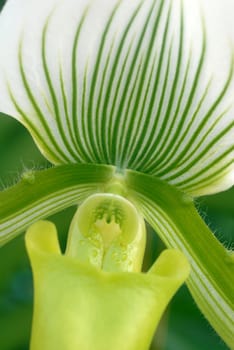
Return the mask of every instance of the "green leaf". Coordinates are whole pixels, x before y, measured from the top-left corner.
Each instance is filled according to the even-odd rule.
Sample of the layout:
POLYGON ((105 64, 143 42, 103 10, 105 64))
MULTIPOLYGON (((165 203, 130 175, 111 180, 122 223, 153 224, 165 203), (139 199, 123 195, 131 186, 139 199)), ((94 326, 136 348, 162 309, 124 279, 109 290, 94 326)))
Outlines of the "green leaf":
POLYGON ((167 246, 179 249, 186 255, 191 265, 192 271, 187 283, 190 290, 196 302, 210 323, 226 343, 231 347, 234 345, 234 336, 233 332, 234 322, 233 300, 234 290, 233 280, 234 268, 233 257, 221 244, 215 237, 203 221, 197 212, 192 200, 189 196, 175 189, 166 183, 158 179, 132 171, 128 171, 126 175, 126 183, 129 189, 129 195, 138 207, 147 221, 157 232, 167 246))
POLYGON ((66 165, 41 171, 30 171, 22 174, 21 180, 18 184, 4 191, 0 192, 0 245, 5 243, 23 231, 31 224, 37 220, 47 217, 72 205, 78 204, 92 193, 100 192, 103 186, 113 175, 113 168, 109 166, 88 164, 84 165, 66 165))
POLYGON ((4 8, 0 18, 0 110, 11 115, 23 123, 30 132, 42 153, 54 164, 75 163, 93 163, 112 164, 123 170, 129 168, 161 178, 194 196, 221 191, 231 186, 234 180, 233 149, 234 114, 233 88, 234 84, 233 71, 234 66, 229 39, 234 39, 233 29, 229 30, 228 13, 233 13, 233 3, 226 1, 222 8, 216 0, 207 0, 201 13, 199 1, 150 0, 133 2, 98 0, 92 2, 71 0, 62 1, 52 0, 35 1, 10 0, 4 8))

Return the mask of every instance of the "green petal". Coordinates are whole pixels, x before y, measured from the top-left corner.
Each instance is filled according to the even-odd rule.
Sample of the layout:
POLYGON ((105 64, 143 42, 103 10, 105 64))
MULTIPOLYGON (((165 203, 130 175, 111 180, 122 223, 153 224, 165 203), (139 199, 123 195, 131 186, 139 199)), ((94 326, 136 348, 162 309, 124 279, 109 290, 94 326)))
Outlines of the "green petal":
POLYGON ((51 223, 46 221, 39 221, 30 227, 26 234, 26 245, 33 270, 34 284, 34 309, 32 335, 30 350, 72 350, 76 349, 85 350, 93 349, 98 350, 110 349, 115 350, 144 350, 148 349, 156 327, 168 303, 176 291, 188 276, 190 269, 188 262, 184 255, 176 250, 165 250, 159 257, 156 262, 148 273, 112 272, 106 272, 84 263, 73 257, 65 255, 61 255, 55 226, 51 223))
POLYGON ((112 164, 121 169, 129 168, 159 177, 193 195, 206 194, 224 190, 234 183, 233 148, 234 123, 233 66, 229 39, 234 40, 231 17, 234 5, 228 0, 221 7, 218 0, 208 0, 200 7, 200 1, 174 1, 170 0, 120 1, 97 0, 90 2, 86 0, 47 0, 41 1, 9 0, 0 17, 0 110, 17 118, 27 127, 43 154, 52 162, 56 164, 84 162, 112 164))
POLYGON ((130 190, 129 194, 144 216, 147 221, 157 232, 168 247, 172 247, 180 250, 186 255, 191 265, 191 273, 187 283, 190 290, 196 302, 210 323, 226 343, 232 347, 234 343, 234 336, 233 332, 234 322, 233 300, 234 290, 233 280, 234 270, 233 258, 215 237, 203 221, 198 214, 190 197, 176 190, 171 186, 158 179, 132 171, 127 171, 126 180, 127 185, 130 190))
POLYGON ((99 192, 107 181, 112 178, 114 170, 112 167, 101 165, 66 165, 41 171, 24 173, 20 182, 16 185, 4 191, 0 192, 0 245, 4 244, 26 229, 31 224, 37 220, 47 217, 72 205, 76 205, 95 192, 99 192))

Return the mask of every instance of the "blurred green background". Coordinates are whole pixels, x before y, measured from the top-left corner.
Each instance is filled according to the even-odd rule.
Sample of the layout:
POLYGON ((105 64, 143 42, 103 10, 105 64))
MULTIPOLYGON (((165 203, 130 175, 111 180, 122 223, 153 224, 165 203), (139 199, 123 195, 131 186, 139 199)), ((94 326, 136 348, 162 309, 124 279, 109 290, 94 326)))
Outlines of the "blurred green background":
MULTIPOLYGON (((32 278, 29 263, 25 249, 23 234, 3 247, 0 252, 0 350, 27 350, 29 346, 30 331, 32 315, 32 301, 33 297, 32 278)), ((228 349, 215 333, 198 310, 185 285, 177 294, 170 305, 160 325, 157 336, 153 342, 151 350, 223 350, 228 349)), ((27 131, 16 121, 0 113, 0 191, 15 183, 24 169, 39 169, 48 165, 46 161, 40 154, 27 131)), ((230 248, 234 240, 234 188, 226 192, 197 200, 197 206, 201 214, 220 240, 226 247, 230 248)), ((72 207, 50 218, 57 226, 62 247, 65 246, 67 229, 76 208, 72 207)), ((145 262, 145 268, 151 265, 163 246, 155 234, 149 229, 148 245, 145 262)), ((0 0, 0 9, 5 1, 0 0)), ((206 253, 209 254, 209 246, 206 253)))

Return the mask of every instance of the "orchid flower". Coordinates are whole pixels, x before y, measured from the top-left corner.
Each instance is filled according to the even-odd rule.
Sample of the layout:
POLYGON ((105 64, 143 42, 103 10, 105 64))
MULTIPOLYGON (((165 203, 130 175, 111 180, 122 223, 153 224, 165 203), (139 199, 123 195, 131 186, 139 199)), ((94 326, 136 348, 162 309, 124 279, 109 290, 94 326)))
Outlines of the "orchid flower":
POLYGON ((233 279, 234 268, 233 256, 216 238, 200 217, 194 205, 193 198, 226 190, 234 184, 234 76, 233 45, 234 31, 232 23, 233 1, 200 0, 138 0, 134 1, 118 0, 41 0, 8 0, 0 16, 0 111, 17 119, 27 128, 43 155, 55 166, 39 172, 30 171, 23 174, 20 183, 0 193, 0 235, 2 245, 13 238, 34 222, 74 204, 79 204, 95 193, 115 193, 126 198, 155 230, 167 246, 182 251, 191 265, 191 273, 186 283, 197 304, 214 329, 231 348, 234 344, 233 279))

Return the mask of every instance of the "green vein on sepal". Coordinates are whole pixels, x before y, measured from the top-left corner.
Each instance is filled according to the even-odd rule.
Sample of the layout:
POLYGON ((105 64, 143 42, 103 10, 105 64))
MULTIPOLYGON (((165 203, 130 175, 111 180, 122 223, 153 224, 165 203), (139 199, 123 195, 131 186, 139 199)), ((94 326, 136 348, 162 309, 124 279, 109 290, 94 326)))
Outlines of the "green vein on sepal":
POLYGON ((103 184, 112 178, 114 171, 113 166, 89 164, 79 164, 75 165, 65 165, 40 171, 31 171, 22 175, 21 181, 17 184, 1 192, 0 193, 0 246, 13 238, 24 230, 35 221, 48 216, 72 205, 77 204, 91 194, 95 192, 101 191, 103 184))
POLYGON ((10 84, 8 84, 8 90, 10 98, 17 112, 21 115, 22 121, 22 122, 28 130, 30 133, 39 144, 42 145, 44 154, 48 154, 50 155, 50 159, 55 163, 59 163, 61 161, 57 154, 51 149, 50 145, 44 143, 41 136, 39 131, 26 114, 26 112, 21 108, 19 104, 16 100, 13 94, 10 84))
MULTIPOLYGON (((103 131, 107 132, 107 134, 110 133, 110 124, 108 125, 102 124, 101 111, 101 106, 103 103, 103 95, 105 84, 107 77, 107 73, 110 67, 111 59, 113 51, 114 43, 115 43, 115 39, 114 37, 112 44, 111 44, 108 52, 106 61, 102 76, 101 82, 100 85, 100 91, 97 98, 96 114, 99 118, 95 118, 95 125, 96 139, 98 143, 100 158, 105 161, 104 162, 104 163, 109 164, 110 162, 107 157, 105 159, 106 152, 104 149, 106 150, 106 146, 104 144, 106 141, 106 137, 104 140, 101 136, 103 131)), ((131 49, 131 44, 129 46, 131 49)), ((121 82, 121 77, 119 79, 121 82)), ((123 71, 120 73, 123 74, 123 71)))
POLYGON ((233 346, 234 342, 234 336, 233 332, 234 322, 234 316, 232 298, 234 294, 234 286, 231 282, 233 278, 234 270, 234 266, 227 251, 211 232, 199 215, 190 197, 160 179, 133 171, 126 171, 126 183, 129 190, 129 195, 138 207, 147 221, 157 232, 168 247, 173 247, 182 250, 188 258, 192 267, 192 271, 188 282, 188 286, 199 307, 216 331, 229 346, 233 346))
MULTIPOLYGON (((120 5, 120 1, 118 1, 114 7, 104 27, 100 41, 95 62, 93 67, 92 78, 90 84, 90 90, 88 98, 88 102, 87 111, 90 121, 88 124, 88 132, 91 146, 94 153, 95 159, 97 159, 97 163, 102 162, 100 155, 100 143, 98 146, 97 143, 99 142, 96 124, 98 120, 96 117, 96 113, 93 112, 96 98, 94 100, 95 91, 100 89, 96 87, 98 82, 98 77, 100 70, 103 75, 103 71, 101 68, 101 64, 105 45, 107 41, 107 37, 113 21, 115 17, 117 11, 120 5)), ((107 65, 107 61, 109 60, 109 56, 107 56, 106 64, 103 66, 106 67, 107 65)), ((110 46, 111 48, 113 40, 111 40, 110 46)))
POLYGON ((67 126, 70 137, 70 140, 75 148, 77 148, 76 141, 74 134, 74 131, 71 125, 71 122, 69 114, 69 107, 67 95, 65 85, 63 71, 63 69, 60 61, 59 68, 59 79, 61 92, 62 98, 63 107, 64 109, 66 126, 67 126))
MULTIPOLYGON (((82 137, 79 130, 78 121, 78 107, 77 103, 80 92, 78 88, 79 83, 78 78, 79 74, 78 73, 78 59, 79 57, 78 52, 78 48, 80 37, 85 20, 88 13, 89 7, 87 6, 84 10, 77 26, 75 34, 73 39, 73 43, 71 55, 71 67, 72 89, 72 126, 76 141, 76 146, 80 155, 83 159, 83 161, 90 162, 92 161, 92 149, 89 142, 88 137, 86 133, 86 126, 84 122, 85 112, 85 108, 81 116, 82 120, 82 137)), ((86 80, 87 69, 85 70, 85 75, 83 80, 83 84, 86 80)), ((86 90, 82 91, 82 96, 83 96, 86 90)))
POLYGON ((52 134, 51 129, 47 122, 47 121, 42 112, 34 96, 28 80, 28 77, 26 75, 25 69, 23 61, 23 57, 22 50, 23 42, 21 41, 19 45, 18 57, 20 74, 21 76, 22 82, 29 100, 43 127, 51 143, 60 155, 63 162, 69 162, 69 158, 67 156, 59 146, 52 134))
MULTIPOLYGON (((150 120, 152 111, 155 101, 155 96, 157 95, 159 87, 159 81, 162 73, 162 69, 163 61, 165 58, 166 49, 166 45, 168 41, 168 34, 170 21, 171 11, 171 5, 168 11, 166 23, 164 30, 162 44, 160 51, 160 53, 156 52, 153 61, 150 74, 149 76, 151 77, 148 82, 143 103, 141 109, 138 113, 139 113, 136 130, 135 141, 132 135, 132 146, 130 143, 130 149, 132 149, 130 153, 129 163, 134 167, 134 160, 136 159, 140 149, 142 149, 142 154, 145 155, 148 150, 150 145, 152 141, 152 137, 149 137, 148 140, 144 146, 144 150, 143 151, 142 146, 143 139, 139 136, 146 134, 150 120), (145 113, 146 115, 145 123, 142 123, 141 116, 145 113), (152 91, 149 95, 149 87, 153 84, 152 91), (157 55, 159 57, 157 62, 157 55), (157 64, 155 66, 155 61, 157 64), (147 103, 145 102, 149 99, 147 103)), ((157 125, 158 113, 157 113, 154 119, 154 123, 152 127, 152 132, 155 133, 155 126, 157 125)), ((142 163, 142 160, 137 162, 139 167, 140 167, 142 163)), ((166 74, 164 82, 167 80, 167 74, 166 74)), ((170 58, 170 49, 169 53, 167 58, 170 58)), ((169 66, 167 63, 167 67, 169 66)))
MULTIPOLYGON (((174 114, 167 133, 163 138, 163 145, 160 149, 155 160, 153 159, 150 167, 147 172, 151 172, 154 171, 158 176, 158 173, 161 169, 165 162, 165 158, 167 160, 166 164, 171 163, 171 158, 170 154, 174 149, 176 144, 180 145, 181 144, 178 140, 182 128, 190 111, 194 97, 199 89, 199 84, 201 79, 201 75, 205 60, 206 52, 206 35, 204 25, 203 28, 203 32, 201 50, 199 58, 197 59, 197 63, 195 72, 193 78, 190 78, 191 72, 189 69, 190 62, 193 52, 192 47, 186 62, 187 68, 185 71, 184 77, 184 81, 191 79, 189 86, 189 91, 188 98, 182 103, 183 109, 182 113, 178 113, 179 109, 174 114), (174 127, 177 120, 179 121, 178 125, 174 127)), ((168 114, 166 118, 164 118, 166 122, 170 122, 170 115, 168 114)), ((196 112, 199 111, 200 105, 200 101, 196 108, 196 112)), ((182 14, 180 26, 184 26, 182 14)), ((166 123, 164 123, 164 127, 159 133, 165 131, 166 123)), ((196 116, 194 112, 192 119, 193 121, 196 116)), ((181 27, 180 31, 182 36, 183 31, 181 27)), ((183 134, 184 138, 187 133, 186 133, 183 134)), ((156 142, 153 146, 156 147, 156 142)))
POLYGON ((81 159, 77 157, 77 155, 74 150, 71 146, 70 143, 72 139, 71 135, 70 134, 68 139, 64 131, 64 126, 62 122, 61 112, 59 106, 58 98, 52 81, 48 64, 47 59, 47 54, 46 43, 47 39, 48 27, 50 23, 51 16, 49 16, 44 26, 42 34, 41 52, 42 64, 45 76, 46 82, 48 86, 49 92, 52 102, 53 107, 53 111, 55 116, 58 127, 59 132, 63 141, 65 147, 71 156, 76 161, 80 161, 81 159))
MULTIPOLYGON (((143 31, 141 40, 144 39, 146 29, 149 24, 152 20, 153 16, 153 22, 148 44, 143 51, 144 56, 144 60, 140 59, 140 64, 142 67, 141 69, 137 68, 137 74, 138 82, 133 84, 132 95, 134 91, 134 98, 130 98, 129 106, 131 102, 133 105, 132 110, 127 112, 126 132, 124 135, 123 139, 125 142, 120 141, 120 150, 121 157, 120 164, 124 165, 124 156, 126 152, 129 153, 128 149, 130 144, 133 142, 132 137, 135 141, 137 135, 136 133, 132 134, 132 129, 134 130, 135 124, 140 120, 142 115, 139 111, 142 105, 141 98, 143 94, 144 90, 144 84, 151 84, 151 75, 147 82, 146 78, 148 70, 152 72, 152 67, 155 62, 152 63, 152 56, 155 57, 156 56, 154 50, 153 51, 156 36, 161 22, 161 18, 163 11, 163 2, 159 2, 159 6, 157 9, 157 14, 154 19, 155 7, 156 3, 151 7, 148 16, 146 20, 146 24, 143 31)), ((139 45, 136 49, 136 54, 141 49, 139 45)), ((136 57, 133 58, 133 64, 136 60, 136 57)), ((125 158, 129 158, 126 154, 125 158)), ((139 42, 140 45, 142 44, 143 43, 139 42)))
MULTIPOLYGON (((172 108, 174 103, 180 75, 181 75, 182 63, 183 54, 184 40, 184 24, 183 11, 181 6, 180 22, 179 27, 179 31, 178 48, 176 54, 175 71, 173 79, 173 82, 170 93, 170 97, 168 101, 168 103, 161 126, 158 132, 157 143, 159 145, 158 152, 160 155, 162 149, 167 141, 169 137, 172 132, 173 128, 177 115, 173 115, 172 121, 171 118, 172 108), (170 127, 165 136, 166 125, 167 127, 168 122, 170 122, 170 127)), ((171 61, 170 64, 172 64, 171 61)))
MULTIPOLYGON (((128 113, 126 117, 125 112, 126 108, 128 109, 129 104, 132 103, 132 95, 135 91, 136 86, 135 85, 136 78, 139 74, 139 68, 142 76, 141 67, 141 62, 142 56, 140 56, 144 53, 143 46, 144 40, 148 29, 152 19, 156 5, 156 1, 153 1, 152 4, 147 12, 141 31, 139 32, 139 36, 135 38, 136 44, 132 54, 131 60, 128 71, 126 71, 126 76, 124 84, 121 95, 120 102, 117 107, 112 137, 112 160, 118 167, 123 168, 127 167, 126 160, 126 155, 121 160, 119 152, 119 148, 123 141, 127 144, 126 136, 119 133, 119 126, 123 120, 127 130, 128 127, 132 128, 135 119, 135 115, 128 113)), ((156 26, 160 18, 163 7, 163 3, 161 0, 159 3, 159 11, 155 20, 156 26)), ((123 152, 126 153, 126 147, 123 152)), ((135 96, 133 100, 137 99, 135 96)), ((147 62, 147 57, 145 59, 147 62)))
MULTIPOLYGON (((163 167, 163 170, 158 172, 158 175, 166 174, 169 171, 179 162, 184 164, 186 160, 189 160, 195 154, 197 154, 195 159, 192 159, 192 161, 173 176, 172 178, 176 177, 185 172, 201 158, 207 153, 209 149, 210 149, 234 126, 233 120, 230 121, 226 128, 222 129, 217 134, 209 143, 206 147, 199 152, 199 148, 202 144, 202 139, 199 143, 191 152, 191 148, 193 144, 202 132, 204 130, 206 130, 206 134, 208 137, 208 132, 212 130, 215 125, 229 110, 231 106, 225 106, 225 110, 220 114, 218 116, 214 117, 213 113, 220 104, 225 95, 226 94, 234 76, 234 62, 232 62, 227 79, 224 86, 220 92, 218 96, 210 107, 206 114, 201 120, 201 121, 195 129, 190 140, 185 146, 182 152, 178 154, 176 158, 171 162, 169 166, 163 167), (213 122, 212 127, 209 128, 209 123, 213 122), (187 155, 187 158, 183 158, 187 155)), ((183 142, 186 135, 189 131, 188 127, 183 135, 183 137, 179 139, 178 144, 183 142)), ((162 167, 165 163, 165 162, 161 164, 162 167)))
POLYGON ((124 80, 124 76, 126 72, 127 63, 131 52, 133 44, 133 39, 128 44, 128 49, 126 55, 123 60, 121 67, 121 72, 120 76, 117 76, 117 71, 120 66, 121 58, 122 51, 127 41, 128 36, 132 26, 142 6, 142 3, 140 3, 131 15, 123 31, 115 52, 115 56, 113 56, 109 79, 107 86, 105 90, 105 98, 103 98, 103 104, 102 111, 99 117, 103 118, 102 119, 101 140, 103 151, 105 157, 104 159, 109 163, 113 162, 112 142, 114 131, 116 125, 115 121, 116 115, 117 101, 120 94, 120 87, 124 80), (117 79, 116 85, 114 91, 115 91, 113 99, 110 99, 110 92, 113 88, 116 77, 117 79), (109 124, 108 132, 106 132, 106 125, 109 124), (108 115, 108 110, 109 106, 112 109, 108 115))

